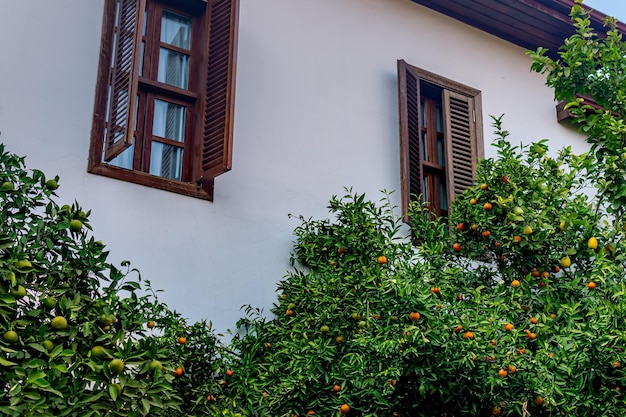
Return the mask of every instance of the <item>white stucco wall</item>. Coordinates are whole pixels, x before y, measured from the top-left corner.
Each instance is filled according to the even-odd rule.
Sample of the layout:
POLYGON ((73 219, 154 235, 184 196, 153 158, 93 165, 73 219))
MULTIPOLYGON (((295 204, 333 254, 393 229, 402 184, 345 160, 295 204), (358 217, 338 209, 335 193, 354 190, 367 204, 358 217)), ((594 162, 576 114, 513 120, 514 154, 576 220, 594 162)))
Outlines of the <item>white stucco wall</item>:
POLYGON ((571 144, 580 152, 585 143, 574 131, 556 123, 552 92, 543 86, 543 77, 529 71, 530 62, 522 49, 405 0, 241 0, 233 170, 216 179, 213 203, 86 173, 103 0, 63 0, 31 2, 0 0, 0 140, 13 152, 27 156, 27 165, 61 177, 61 203, 77 200, 92 211, 91 220, 96 236, 107 244, 113 260, 130 259, 156 287, 166 290, 161 299, 190 319, 210 318, 220 331, 233 326, 243 304, 269 307, 274 299, 275 283, 283 277, 288 265, 293 229, 299 223, 286 215, 325 216, 327 199, 347 185, 378 200, 378 189, 399 189, 399 160, 396 62, 398 58, 482 91, 486 154, 494 155, 488 144, 491 134, 489 115, 505 113, 505 124, 514 142, 550 138, 555 145, 571 144))

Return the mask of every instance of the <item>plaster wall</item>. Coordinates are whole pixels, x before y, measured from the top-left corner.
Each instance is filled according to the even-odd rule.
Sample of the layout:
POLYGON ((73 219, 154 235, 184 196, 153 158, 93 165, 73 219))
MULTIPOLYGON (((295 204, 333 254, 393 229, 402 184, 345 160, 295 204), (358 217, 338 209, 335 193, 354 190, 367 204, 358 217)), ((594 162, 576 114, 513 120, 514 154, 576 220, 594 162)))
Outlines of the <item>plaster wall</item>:
POLYGON ((505 125, 516 142, 549 138, 554 149, 571 144, 577 152, 585 149, 584 140, 573 129, 557 124, 552 92, 543 85, 543 76, 529 72, 530 62, 523 49, 406 0, 241 0, 233 170, 216 179, 213 203, 86 173, 100 37, 103 0, 63 0, 31 2, 0 0, 0 139, 10 151, 27 156, 27 165, 61 177, 60 204, 77 200, 92 211, 91 220, 96 236, 106 243, 113 261, 130 260, 155 287, 164 290, 161 299, 190 319, 209 318, 220 331, 233 327, 245 303, 268 309, 275 298, 275 284, 287 271, 293 228, 300 224, 287 213, 317 217, 326 216, 326 204, 331 194, 341 194, 345 185, 378 201, 380 189, 395 190, 400 188, 396 60, 400 59, 482 91, 485 148, 487 156, 494 155, 489 115, 505 114, 505 125))

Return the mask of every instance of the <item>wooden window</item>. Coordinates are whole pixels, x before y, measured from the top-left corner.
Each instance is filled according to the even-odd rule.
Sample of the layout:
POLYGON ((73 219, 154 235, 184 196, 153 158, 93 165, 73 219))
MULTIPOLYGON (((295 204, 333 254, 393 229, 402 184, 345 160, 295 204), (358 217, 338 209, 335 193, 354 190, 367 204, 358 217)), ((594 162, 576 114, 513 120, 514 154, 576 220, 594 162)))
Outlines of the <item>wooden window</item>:
POLYGON ((89 172, 209 200, 213 199, 213 178, 231 168, 237 34, 239 0, 105 0, 101 47, 89 159, 89 172))
POLYGON ((449 205, 460 192, 472 185, 475 177, 477 158, 483 156, 481 105, 481 99, 479 91, 410 65, 402 60, 398 60, 401 169, 401 188, 403 215, 407 214, 409 202, 417 196, 422 196, 422 201, 428 202, 432 213, 438 216, 447 217, 449 205))

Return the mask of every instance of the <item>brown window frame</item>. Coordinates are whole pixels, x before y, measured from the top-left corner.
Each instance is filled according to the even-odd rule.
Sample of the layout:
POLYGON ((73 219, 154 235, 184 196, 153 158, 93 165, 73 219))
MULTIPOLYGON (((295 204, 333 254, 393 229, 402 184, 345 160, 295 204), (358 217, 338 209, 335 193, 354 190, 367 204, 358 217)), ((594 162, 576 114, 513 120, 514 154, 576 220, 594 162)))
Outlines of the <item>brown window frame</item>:
POLYGON ((234 115, 235 82, 239 0, 105 0, 101 44, 88 165, 88 172, 207 200, 213 201, 214 178, 231 169, 234 115), (155 98, 185 107, 184 140, 170 143, 183 148, 181 181, 149 174, 151 141, 169 143, 167 139, 151 136, 155 98), (190 18, 192 23, 191 45, 189 52, 173 46, 167 49, 189 53, 188 89, 184 89, 157 81, 160 40, 161 14, 165 9, 190 18), (108 162, 134 144, 133 169, 116 166, 108 162), (104 137, 110 124, 121 134, 110 138, 104 137), (143 50, 143 73, 138 74, 142 41, 145 46, 143 50), (145 37, 142 32, 146 6, 148 19, 145 37), (115 27, 118 2, 120 10, 120 28, 115 27), (130 110, 137 106, 137 120, 130 110), (116 118, 107 121, 107 114, 114 114, 116 118), (113 60, 113 52, 118 56, 113 60))
POLYGON ((478 158, 484 157, 481 91, 411 65, 402 60, 398 60, 398 85, 400 140, 401 195, 403 217, 408 221, 408 210, 410 202, 419 194, 424 202, 424 178, 428 176, 436 180, 429 182, 429 200, 431 212, 438 217, 446 217, 449 213, 449 206, 458 194, 474 183, 478 158), (430 149, 437 150, 437 138, 440 133, 429 128, 436 120, 432 110, 433 103, 438 100, 435 96, 439 90, 441 94, 440 98, 444 128, 443 133, 445 152, 445 167, 431 160, 423 161, 422 135, 426 133, 426 140, 430 145, 430 149), (438 185, 442 181, 446 183, 446 188, 448 208, 440 206, 441 196, 438 185), (426 126, 422 121, 421 97, 425 98, 426 126))

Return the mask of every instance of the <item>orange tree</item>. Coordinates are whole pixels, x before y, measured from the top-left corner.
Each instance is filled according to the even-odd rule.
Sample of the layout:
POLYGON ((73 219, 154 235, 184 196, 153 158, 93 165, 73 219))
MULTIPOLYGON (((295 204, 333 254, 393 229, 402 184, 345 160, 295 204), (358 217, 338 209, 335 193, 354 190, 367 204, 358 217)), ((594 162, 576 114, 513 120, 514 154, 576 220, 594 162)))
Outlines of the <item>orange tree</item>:
POLYGON ((59 178, 46 178, 41 171, 25 169, 23 159, 9 153, 0 144, 0 414, 10 416, 40 415, 61 416, 85 416, 188 415, 206 405, 205 390, 218 383, 212 367, 219 368, 217 356, 218 343, 207 323, 197 323, 189 327, 185 320, 158 301, 148 281, 140 282, 138 271, 131 270, 126 261, 120 270, 106 261, 108 253, 102 243, 90 236, 89 211, 85 212, 77 203, 60 206, 55 202, 59 178), (187 370, 181 376, 174 372, 180 366, 187 370), (181 345, 179 337, 185 337, 187 343, 181 345))
POLYGON ((357 194, 331 200, 329 208, 335 218, 324 220, 303 219, 296 231, 293 269, 280 284, 272 319, 249 307, 231 344, 231 378, 226 396, 237 400, 234 408, 246 415, 277 416, 327 415, 478 416, 500 415, 523 416, 625 416, 626 311, 624 269, 626 262, 626 236, 624 218, 626 160, 625 87, 626 49, 611 20, 606 38, 590 31, 588 15, 575 3, 571 15, 578 32, 565 42, 557 60, 547 57, 544 49, 529 53, 533 59, 533 70, 544 72, 558 99, 565 99, 591 146, 590 153, 575 156, 568 147, 553 155, 544 140, 521 148, 510 145, 500 117, 494 119, 497 158, 480 161, 475 185, 456 198, 449 219, 433 219, 426 206, 414 205, 411 210, 411 231, 404 230, 386 199, 378 205, 357 194), (579 93, 592 97, 603 109, 596 109, 577 98, 579 93))

